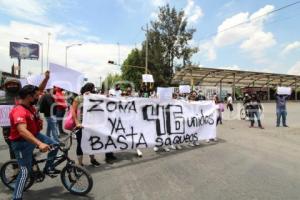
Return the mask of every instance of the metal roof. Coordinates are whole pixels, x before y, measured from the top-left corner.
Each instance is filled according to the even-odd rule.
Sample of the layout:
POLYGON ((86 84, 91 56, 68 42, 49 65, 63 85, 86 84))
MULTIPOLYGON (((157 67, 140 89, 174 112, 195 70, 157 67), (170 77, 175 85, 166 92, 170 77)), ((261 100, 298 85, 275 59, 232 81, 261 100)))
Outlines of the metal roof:
POLYGON ((278 86, 297 87, 297 85, 300 80, 300 76, 294 75, 281 74, 260 72, 244 71, 238 70, 233 70, 213 68, 207 68, 196 66, 190 66, 182 69, 176 72, 173 78, 172 82, 175 84, 187 84, 216 86, 222 83, 222 85, 241 87, 274 87, 278 86))

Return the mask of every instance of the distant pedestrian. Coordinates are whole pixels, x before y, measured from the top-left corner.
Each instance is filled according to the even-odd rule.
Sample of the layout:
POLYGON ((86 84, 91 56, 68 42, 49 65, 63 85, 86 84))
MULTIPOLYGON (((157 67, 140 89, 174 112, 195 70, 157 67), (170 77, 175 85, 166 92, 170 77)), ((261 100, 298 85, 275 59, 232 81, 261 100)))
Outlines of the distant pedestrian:
POLYGON ((276 95, 276 110, 277 118, 277 122, 276 126, 279 127, 280 125, 281 117, 282 119, 282 123, 283 127, 288 127, 286 123, 287 110, 286 109, 286 102, 288 98, 288 96, 286 95, 276 95))
POLYGON ((62 89, 58 87, 54 87, 54 92, 53 92, 56 105, 56 117, 58 126, 59 134, 60 135, 68 135, 63 129, 63 119, 65 115, 66 111, 68 107, 68 105, 64 94, 62 89))
POLYGON ((256 95, 252 95, 251 99, 249 103, 249 109, 250 123, 250 128, 253 128, 254 126, 255 117, 257 119, 258 125, 259 128, 264 129, 264 127, 262 126, 260 117, 261 113, 263 110, 260 100, 258 99, 256 95))
POLYGON ((214 96, 216 107, 217 105, 217 120, 216 124, 219 125, 217 124, 222 124, 222 112, 224 112, 224 106, 223 102, 219 100, 218 96, 216 96, 215 98, 214 96))
POLYGON ((59 138, 57 122, 56 113, 56 104, 53 95, 50 93, 53 93, 49 90, 41 97, 39 105, 39 111, 44 114, 45 120, 46 118, 47 124, 46 135, 51 138, 52 137, 54 141, 59 142, 59 138))

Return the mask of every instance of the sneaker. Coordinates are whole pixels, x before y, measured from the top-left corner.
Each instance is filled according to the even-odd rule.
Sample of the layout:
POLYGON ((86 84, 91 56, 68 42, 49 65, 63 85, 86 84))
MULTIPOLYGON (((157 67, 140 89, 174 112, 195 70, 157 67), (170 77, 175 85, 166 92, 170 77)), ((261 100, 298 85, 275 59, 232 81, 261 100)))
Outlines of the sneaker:
POLYGON ((179 151, 180 150, 182 149, 181 145, 177 145, 176 147, 179 151))
POLYGON ((197 141, 196 140, 193 144, 196 146, 199 146, 201 144, 197 141))
POLYGON ((289 127, 287 125, 283 125, 283 127, 289 127))
POLYGON ((261 129, 264 129, 264 127, 262 126, 258 127, 261 129))
POLYGON ((194 147, 195 145, 193 143, 189 143, 189 146, 194 147))
POLYGON ((137 155, 138 157, 142 157, 143 155, 141 151, 142 150, 136 149, 137 155))
POLYGON ((255 126, 250 125, 249 128, 253 128, 255 126))
POLYGON ((158 147, 154 147, 153 149, 156 153, 159 149, 158 147))
POLYGON ((175 145, 171 145, 170 147, 172 150, 176 150, 176 149, 175 145))
POLYGON ((95 167, 99 167, 100 165, 100 163, 95 159, 93 159, 90 161, 93 166, 95 167))
POLYGON ((167 153, 168 152, 171 150, 167 147, 164 147, 164 149, 167 153))

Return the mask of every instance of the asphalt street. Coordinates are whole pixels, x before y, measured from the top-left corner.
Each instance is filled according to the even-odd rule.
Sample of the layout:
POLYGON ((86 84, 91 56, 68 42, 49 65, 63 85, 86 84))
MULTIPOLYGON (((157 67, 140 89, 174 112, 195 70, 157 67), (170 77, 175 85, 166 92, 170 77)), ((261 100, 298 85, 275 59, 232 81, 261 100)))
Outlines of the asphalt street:
MULTIPOLYGON (((288 116, 287 116, 289 128, 275 127, 275 103, 264 103, 264 113, 262 121, 265 129, 249 128, 249 122, 240 120, 238 115, 233 114, 229 120, 228 111, 224 112, 224 123, 217 128, 218 142, 208 143, 202 142, 200 146, 194 147, 185 146, 182 150, 155 153, 152 149, 143 150, 143 157, 139 159, 134 151, 117 153, 118 160, 113 164, 105 164, 103 155, 96 156, 102 164, 99 168, 87 167, 93 176, 94 186, 91 192, 85 197, 74 196, 64 189, 59 178, 52 179, 48 178, 43 182, 35 185, 24 195, 24 200, 55 200, 59 199, 116 200, 178 200, 264 200, 300 200, 300 161, 299 157, 300 153, 300 103, 288 103, 288 116)), ((0 144, 0 166, 9 158, 7 147, 2 138, 0 144)), ((0 182, 0 199, 6 200, 11 198, 11 192, 0 182)), ((75 159, 74 145, 69 155, 75 159)), ((86 155, 84 163, 89 164, 88 156, 86 155)), ((235 111, 239 112, 239 105, 235 105, 235 111)))

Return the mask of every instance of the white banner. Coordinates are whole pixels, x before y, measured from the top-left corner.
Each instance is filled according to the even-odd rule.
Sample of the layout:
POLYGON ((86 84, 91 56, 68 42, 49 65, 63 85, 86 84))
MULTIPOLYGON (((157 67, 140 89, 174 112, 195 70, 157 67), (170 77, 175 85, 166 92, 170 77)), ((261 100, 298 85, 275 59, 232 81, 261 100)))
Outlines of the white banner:
POLYGON ((173 98, 173 94, 174 88, 172 87, 158 87, 157 90, 157 97, 162 100, 162 99, 165 100, 171 100, 173 98))
POLYGON ((70 91, 79 94, 80 92, 80 90, 84 83, 84 74, 72 69, 73 68, 68 68, 52 63, 50 63, 50 68, 49 66, 50 72, 50 80, 49 80, 53 86, 57 86, 68 91, 70 91))
POLYGON ((277 87, 277 94, 280 95, 291 95, 292 90, 291 87, 277 87))
POLYGON ((10 126, 10 123, 9 114, 11 110, 14 106, 15 105, 0 105, 0 127, 6 126, 10 126))
MULTIPOLYGON (((29 84, 39 87, 43 80, 44 80, 45 76, 46 75, 31 75, 33 76, 29 76, 27 79, 27 84, 26 83, 23 79, 23 84, 26 84, 26 85, 29 84)), ((47 84, 45 88, 45 89, 49 89, 53 88, 53 86, 51 82, 51 80, 48 80, 47 84)))
POLYGON ((143 74, 142 76, 143 82, 149 83, 147 82, 152 83, 154 82, 153 76, 150 74, 143 74))
POLYGON ((83 130, 81 146, 84 153, 89 154, 127 150, 142 148, 159 147, 174 144, 179 144, 201 140, 211 139, 216 137, 216 109, 215 105, 212 101, 192 102, 186 102, 174 100, 166 100, 143 98, 133 98, 123 99, 102 97, 99 95, 92 94, 84 96, 83 117, 83 130))
POLYGON ((190 93, 191 91, 191 87, 188 85, 180 85, 179 88, 179 93, 183 94, 184 93, 190 93))

